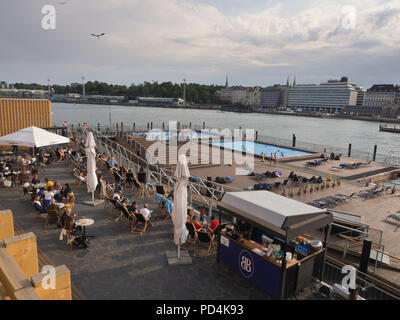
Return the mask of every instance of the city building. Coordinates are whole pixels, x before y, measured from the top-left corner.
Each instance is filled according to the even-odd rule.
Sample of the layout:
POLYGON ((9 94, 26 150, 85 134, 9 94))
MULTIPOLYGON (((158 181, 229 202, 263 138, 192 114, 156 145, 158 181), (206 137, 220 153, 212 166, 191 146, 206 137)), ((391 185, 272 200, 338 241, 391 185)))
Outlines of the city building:
POLYGON ((364 102, 366 93, 366 89, 362 87, 356 87, 357 93, 357 99, 356 106, 360 106, 360 107, 364 105, 364 102))
POLYGON ((381 107, 386 104, 393 103, 400 103, 400 90, 399 86, 396 86, 392 84, 376 84, 369 88, 366 93, 363 106, 370 107, 381 107))
POLYGON ((262 108, 269 109, 275 109, 281 107, 281 106, 286 100, 286 91, 287 93, 286 87, 284 87, 280 85, 274 85, 274 86, 263 88, 261 91, 260 101, 260 105, 262 108))
POLYGON ((246 106, 255 107, 259 107, 261 104, 261 87, 251 87, 246 90, 246 97, 244 105, 246 106))
POLYGON ((31 98, 35 99, 35 98, 39 99, 43 99, 48 97, 48 91, 44 90, 39 90, 19 89, 11 89, 11 85, 8 85, 8 88, 1 88, 0 91, 0 97, 9 98, 31 98))
POLYGON ((343 77, 339 80, 330 80, 325 83, 317 84, 303 84, 295 85, 289 89, 288 96, 288 107, 295 110, 300 111, 315 112, 319 111, 332 113, 342 111, 347 106, 356 106, 357 102, 358 93, 356 85, 349 83, 347 77, 343 77))

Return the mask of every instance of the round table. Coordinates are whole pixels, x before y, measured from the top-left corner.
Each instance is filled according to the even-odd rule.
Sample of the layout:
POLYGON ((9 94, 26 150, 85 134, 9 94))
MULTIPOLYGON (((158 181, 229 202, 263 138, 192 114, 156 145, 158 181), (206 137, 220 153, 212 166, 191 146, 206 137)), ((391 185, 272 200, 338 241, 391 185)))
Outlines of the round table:
POLYGON ((55 202, 57 203, 53 203, 61 209, 65 207, 65 204, 60 202, 55 202))
POLYGON ((75 223, 78 227, 79 226, 83 227, 83 237, 86 238, 86 226, 89 226, 94 224, 94 220, 93 219, 85 218, 80 218, 82 219, 78 219, 75 223))

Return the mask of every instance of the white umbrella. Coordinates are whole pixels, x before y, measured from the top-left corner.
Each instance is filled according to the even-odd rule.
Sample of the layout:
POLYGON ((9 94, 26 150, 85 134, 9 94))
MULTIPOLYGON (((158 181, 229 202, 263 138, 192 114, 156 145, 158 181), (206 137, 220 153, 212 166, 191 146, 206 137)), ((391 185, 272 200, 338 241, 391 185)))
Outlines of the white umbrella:
POLYGON ((69 143, 69 139, 60 135, 55 134, 43 129, 32 126, 31 127, 25 128, 18 131, 5 136, 0 137, 0 145, 11 145, 31 147, 31 148, 35 147, 39 148, 45 146, 69 143))
POLYGON ((92 132, 88 132, 86 139, 85 145, 85 149, 87 158, 87 184, 88 192, 92 192, 92 200, 94 204, 94 192, 96 189, 98 182, 97 176, 96 173, 96 153, 95 149, 96 145, 92 132))
POLYGON ((175 177, 178 178, 174 188, 174 203, 172 213, 172 218, 174 226, 174 241, 178 246, 178 259, 180 259, 180 245, 186 242, 188 231, 186 228, 187 216, 187 186, 190 175, 188 167, 187 160, 185 155, 179 155, 178 162, 175 173, 175 177))

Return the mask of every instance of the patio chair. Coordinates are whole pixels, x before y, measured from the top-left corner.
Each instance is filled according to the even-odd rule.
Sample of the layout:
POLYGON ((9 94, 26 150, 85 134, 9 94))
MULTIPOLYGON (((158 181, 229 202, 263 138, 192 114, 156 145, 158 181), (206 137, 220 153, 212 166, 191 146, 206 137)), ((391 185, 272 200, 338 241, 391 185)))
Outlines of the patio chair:
POLYGON ((132 228, 131 233, 138 234, 142 235, 142 234, 146 232, 148 226, 152 227, 151 219, 146 219, 142 214, 138 213, 136 214, 135 215, 137 220, 135 224, 134 224, 132 228), (143 225, 141 229, 139 226, 137 226, 141 224, 143 225))
POLYGON ((60 225, 60 220, 59 211, 54 209, 55 210, 47 210, 47 214, 45 222, 45 227, 47 228, 49 224, 55 224, 60 225))
POLYGON ((118 213, 118 215, 120 211, 119 208, 116 207, 116 200, 113 199, 109 197, 105 196, 105 203, 104 210, 108 213, 114 213, 112 214, 118 213))
POLYGON ((198 240, 198 244, 203 243, 208 245, 207 255, 209 255, 211 251, 212 248, 216 247, 215 240, 215 234, 211 235, 210 234, 209 232, 205 231, 197 231, 198 240))
POLYGON ((27 199, 31 200, 33 196, 33 191, 30 191, 29 188, 24 186, 23 188, 24 198, 25 200, 29 200, 27 199))
POLYGON ((196 229, 193 223, 186 222, 186 227, 189 233, 189 235, 187 239, 190 240, 187 242, 191 242, 194 246, 195 247, 198 241, 198 236, 196 230, 196 229))
POLYGON ((394 220, 396 220, 397 224, 398 223, 400 222, 400 213, 399 211, 395 212, 389 212, 391 211, 387 212, 390 213, 386 216, 385 220, 387 221, 390 218, 394 220))
POLYGON ((166 190, 165 190, 163 185, 156 185, 154 186, 155 188, 155 192, 165 197, 166 193, 167 193, 166 190))
POLYGON ((149 197, 149 191, 145 184, 139 182, 138 179, 134 178, 133 180, 133 184, 134 184, 137 190, 136 191, 136 195, 137 195, 144 198, 147 197, 149 197))
POLYGON ((125 228, 131 226, 135 221, 136 217, 132 212, 131 214, 125 206, 119 206, 120 214, 114 221, 114 222, 118 222, 118 221, 123 224, 121 229, 118 230, 120 231, 125 228))

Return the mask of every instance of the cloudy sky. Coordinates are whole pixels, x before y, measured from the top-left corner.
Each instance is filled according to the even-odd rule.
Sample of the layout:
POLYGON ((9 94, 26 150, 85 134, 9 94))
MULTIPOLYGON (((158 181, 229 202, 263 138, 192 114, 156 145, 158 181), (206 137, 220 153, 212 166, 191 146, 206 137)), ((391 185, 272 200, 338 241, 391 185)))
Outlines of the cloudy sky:
POLYGON ((295 74, 297 83, 318 83, 345 75, 353 82, 366 87, 374 83, 400 83, 400 0, 284 0, 114 0, 0 0, 0 79, 9 82, 36 82, 46 84, 49 77, 52 83, 67 84, 80 81, 83 75, 88 80, 96 80, 124 84, 139 83, 151 80, 181 82, 184 77, 188 82, 224 84, 226 73, 232 85, 270 85, 276 83, 285 83, 288 75, 292 78, 295 74), (56 10, 56 30, 46 30, 42 29, 42 9, 43 5, 53 5, 56 10), (89 34, 106 32, 104 37, 97 39, 89 34))

